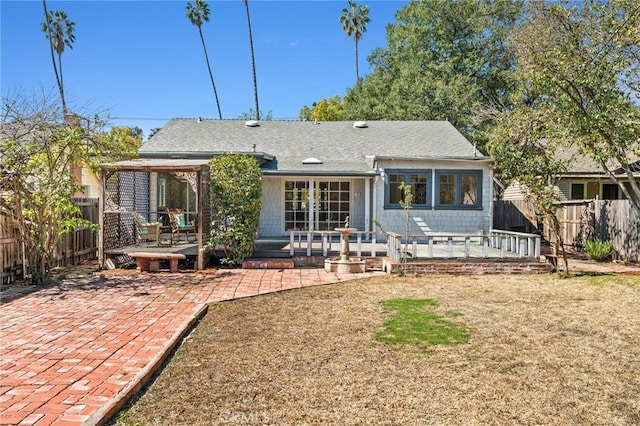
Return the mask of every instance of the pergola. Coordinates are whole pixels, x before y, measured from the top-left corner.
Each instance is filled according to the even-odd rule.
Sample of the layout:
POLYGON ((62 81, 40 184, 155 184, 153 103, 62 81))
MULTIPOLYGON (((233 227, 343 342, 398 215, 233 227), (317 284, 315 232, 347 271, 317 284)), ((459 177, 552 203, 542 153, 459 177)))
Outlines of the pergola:
POLYGON ((185 254, 188 258, 192 258, 197 269, 203 269, 207 266, 211 252, 207 247, 211 228, 211 217, 210 176, 208 160, 200 159, 193 160, 181 159, 137 159, 100 165, 100 184, 101 194, 99 208, 100 228, 98 238, 98 253, 100 265, 104 266, 108 259, 118 259, 132 252, 141 251, 139 231, 135 219, 141 217, 150 222, 159 222, 164 234, 169 233, 169 242, 158 240, 156 244, 145 246, 143 251, 185 254), (195 224, 195 241, 174 244, 167 215, 168 209, 176 207, 195 224))

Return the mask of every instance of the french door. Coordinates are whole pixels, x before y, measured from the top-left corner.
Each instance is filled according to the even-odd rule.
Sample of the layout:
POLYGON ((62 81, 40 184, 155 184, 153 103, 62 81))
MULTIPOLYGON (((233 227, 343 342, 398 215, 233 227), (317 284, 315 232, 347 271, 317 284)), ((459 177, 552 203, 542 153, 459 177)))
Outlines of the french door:
POLYGON ((350 214, 351 182, 347 180, 311 180, 307 181, 285 181, 284 188, 284 231, 299 230, 330 230, 344 226, 345 222, 350 214))

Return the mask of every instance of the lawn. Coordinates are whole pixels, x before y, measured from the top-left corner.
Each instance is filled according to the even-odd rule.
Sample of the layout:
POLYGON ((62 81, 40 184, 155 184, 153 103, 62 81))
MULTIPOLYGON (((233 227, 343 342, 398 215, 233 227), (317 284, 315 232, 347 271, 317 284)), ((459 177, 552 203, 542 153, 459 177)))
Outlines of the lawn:
POLYGON ((117 425, 214 424, 335 425, 476 424, 556 424, 623 425, 640 424, 640 276, 623 275, 581 276, 563 280, 551 275, 515 276, 483 276, 402 278, 390 276, 297 290, 211 305, 208 313, 152 384, 118 416, 117 425), (454 344, 422 344, 382 343, 379 338, 394 314, 394 299, 427 300, 424 310, 467 333, 454 344))

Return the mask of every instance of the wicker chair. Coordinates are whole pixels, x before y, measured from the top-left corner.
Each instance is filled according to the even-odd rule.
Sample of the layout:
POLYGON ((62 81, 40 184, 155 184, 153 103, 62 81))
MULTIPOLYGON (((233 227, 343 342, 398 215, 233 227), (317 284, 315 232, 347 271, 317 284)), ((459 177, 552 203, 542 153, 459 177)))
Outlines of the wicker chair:
POLYGON ((181 210, 169 210, 168 214, 171 227, 171 244, 175 243, 174 242, 174 237, 176 242, 180 240, 180 236, 183 235, 185 236, 185 241, 188 241, 189 235, 191 233, 195 238, 195 226, 194 221, 187 222, 185 213, 181 210))
POLYGON ((134 219, 137 229, 138 240, 154 241, 159 245, 160 237, 160 231, 161 223, 157 222, 148 222, 141 214, 134 214, 134 219))

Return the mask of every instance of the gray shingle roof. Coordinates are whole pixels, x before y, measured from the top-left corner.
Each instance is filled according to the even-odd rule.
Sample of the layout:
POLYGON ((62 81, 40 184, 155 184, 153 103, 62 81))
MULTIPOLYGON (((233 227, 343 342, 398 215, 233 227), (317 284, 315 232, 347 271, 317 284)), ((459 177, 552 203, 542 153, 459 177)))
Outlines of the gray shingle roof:
MULTIPOLYGON (((575 146, 570 146, 566 147, 558 147, 556 151, 556 155, 559 159, 566 160, 571 160, 566 174, 585 175, 598 175, 607 176, 602 167, 586 154, 581 154, 575 146)), ((620 168, 620 164, 613 160, 609 162, 608 167, 617 174, 622 174, 623 172, 620 168)), ((634 169, 640 165, 640 157, 633 155, 631 156, 632 169, 634 169)))
POLYGON ((264 165, 265 171, 322 173, 327 172, 360 173, 372 171, 364 156, 403 158, 472 159, 488 159, 474 149, 473 145, 447 121, 369 121, 366 128, 354 128, 352 121, 326 122, 317 123, 298 121, 262 121, 258 127, 246 127, 244 120, 215 120, 173 119, 142 146, 140 153, 146 157, 181 156, 186 158, 229 152, 252 152, 255 144, 255 151, 273 155, 274 160, 264 165), (312 157, 322 160, 322 164, 302 164, 303 160, 312 157))

